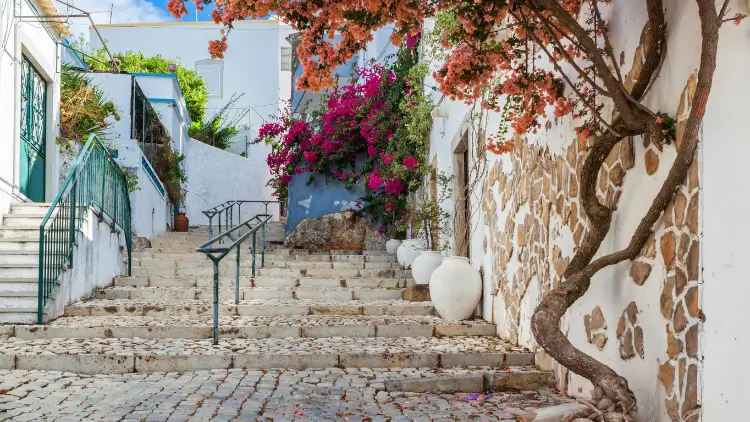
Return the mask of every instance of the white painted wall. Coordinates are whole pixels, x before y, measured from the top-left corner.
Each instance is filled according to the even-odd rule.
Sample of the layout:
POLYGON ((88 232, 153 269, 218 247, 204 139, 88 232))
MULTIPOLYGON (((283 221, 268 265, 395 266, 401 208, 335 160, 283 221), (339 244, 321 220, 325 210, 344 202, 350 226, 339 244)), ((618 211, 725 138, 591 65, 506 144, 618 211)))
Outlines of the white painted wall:
POLYGON ((85 74, 93 84, 102 90, 107 101, 112 101, 117 109, 120 118, 119 122, 110 116, 109 121, 111 128, 110 132, 101 139, 104 144, 111 145, 118 145, 122 140, 126 140, 130 138, 131 128, 131 109, 132 79, 131 75, 123 74, 116 74, 93 72, 89 72, 85 74))
POLYGON ((127 255, 124 233, 119 229, 113 233, 111 229, 111 221, 107 219, 100 222, 97 213, 90 209, 82 228, 74 252, 73 267, 63 272, 59 280, 59 284, 54 293, 54 302, 50 302, 47 308, 47 318, 53 319, 63 315, 65 306, 90 297, 94 289, 109 285, 114 278, 127 273, 127 267, 124 261, 127 255))
POLYGON ((117 162, 128 171, 133 172, 138 175, 138 189, 130 194, 132 214, 132 227, 134 235, 151 238, 165 232, 172 222, 168 198, 161 194, 159 187, 163 189, 163 185, 151 168, 156 180, 151 178, 146 169, 149 162, 143 163, 143 153, 136 140, 131 139, 131 107, 132 85, 134 79, 141 87, 144 94, 148 97, 171 100, 175 102, 153 102, 152 106, 159 116, 160 120, 170 134, 173 148, 183 152, 184 141, 187 137, 184 108, 179 105, 185 103, 177 87, 175 78, 167 77, 133 76, 126 74, 88 73, 90 79, 105 92, 107 98, 115 103, 121 118, 119 122, 111 119, 112 127, 111 133, 102 141, 118 150, 117 162))
MULTIPOLYGON (((747 164, 745 159, 750 151, 747 139, 747 108, 743 103, 750 95, 748 79, 750 72, 750 28, 745 21, 739 27, 729 24, 721 29, 718 62, 713 87, 706 111, 702 132, 701 206, 702 235, 701 250, 703 278, 701 307, 706 316, 701 347, 704 358, 703 387, 703 420, 707 422, 741 418, 746 411, 746 385, 742 380, 750 378, 750 365, 743 357, 743 351, 750 348, 750 334, 745 326, 750 317, 750 309, 746 303, 750 290, 747 281, 747 270, 743 263, 747 255, 750 226, 745 219, 750 213, 750 198, 746 194, 746 183, 740 173, 747 164)), ((750 2, 746 7, 743 1, 732 1, 732 12, 750 14, 750 2)))
MULTIPOLYGON (((186 143, 187 193, 186 207, 191 226, 208 224, 208 220, 201 212, 229 200, 273 200, 272 189, 266 186, 264 179, 257 178, 257 169, 260 165, 260 160, 264 161, 265 157, 252 156, 248 159, 213 147, 193 139, 189 139, 186 143)), ((248 218, 265 211, 260 205, 254 206, 242 205, 242 215, 248 218)), ((278 218, 279 213, 278 204, 269 206, 270 213, 274 215, 274 219, 278 218)))
POLYGON ((56 42, 59 37, 58 33, 36 21, 13 19, 14 13, 19 16, 31 16, 35 14, 34 9, 41 10, 33 0, 0 0, 0 43, 2 43, 0 54, 0 215, 8 212, 10 203, 27 200, 19 193, 20 125, 20 73, 22 56, 27 56, 48 83, 47 87, 46 184, 46 200, 50 201, 55 195, 60 186, 57 177, 59 170, 58 148, 55 140, 58 134, 60 78, 59 71, 59 48, 56 42))
MULTIPOLYGON (((264 120, 268 120, 279 112, 279 98, 287 100, 290 96, 290 73, 280 71, 280 46, 289 44, 283 39, 293 31, 289 26, 274 19, 237 22, 230 38, 230 46, 223 60, 223 95, 218 98, 210 98, 207 105, 210 113, 224 106, 233 94, 245 94, 233 107, 248 112, 249 139, 253 139, 264 120)), ((167 23, 99 25, 100 32, 113 52, 140 51, 147 55, 160 54, 165 57, 179 59, 185 67, 194 69, 197 61, 210 59, 207 47, 208 41, 220 38, 219 27, 212 22, 171 22, 167 23)), ((239 153, 245 151, 244 132, 235 138, 231 151, 239 153)), ((92 36, 92 47, 99 47, 97 37, 92 36)))
POLYGON ((129 172, 137 174, 138 180, 138 189, 130 193, 131 209, 131 222, 134 235, 142 237, 152 238, 166 232, 172 221, 169 217, 170 204, 166 195, 166 190, 153 169, 144 158, 143 152, 133 139, 121 139, 118 145, 118 155, 117 162, 129 172), (152 178, 148 173, 147 169, 151 170, 152 178))

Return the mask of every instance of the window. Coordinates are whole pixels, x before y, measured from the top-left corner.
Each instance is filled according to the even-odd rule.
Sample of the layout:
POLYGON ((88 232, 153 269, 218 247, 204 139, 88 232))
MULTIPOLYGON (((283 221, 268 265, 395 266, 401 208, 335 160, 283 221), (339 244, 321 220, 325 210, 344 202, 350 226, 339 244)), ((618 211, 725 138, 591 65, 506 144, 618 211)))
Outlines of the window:
POLYGON ((281 71, 292 71, 292 51, 291 47, 281 47, 281 71))
POLYGON ((223 98, 223 71, 224 65, 222 60, 202 60, 195 63, 195 71, 204 79, 209 94, 209 98, 223 98))

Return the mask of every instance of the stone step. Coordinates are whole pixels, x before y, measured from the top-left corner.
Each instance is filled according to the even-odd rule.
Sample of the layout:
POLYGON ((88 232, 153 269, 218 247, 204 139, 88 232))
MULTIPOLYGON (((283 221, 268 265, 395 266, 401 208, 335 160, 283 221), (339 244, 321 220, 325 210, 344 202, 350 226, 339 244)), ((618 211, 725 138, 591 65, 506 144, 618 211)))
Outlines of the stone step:
POLYGON ((35 324, 38 318, 36 306, 25 308, 11 308, 0 306, 0 325, 5 324, 35 324))
MULTIPOLYGON (((326 288, 341 287, 364 288, 380 288, 393 289, 405 287, 407 283, 406 279, 386 278, 339 278, 335 277, 327 278, 301 277, 278 278, 270 277, 254 277, 240 276, 240 287, 273 287, 280 288, 307 287, 319 287, 326 288)), ((213 277, 204 276, 200 277, 192 276, 133 276, 117 278, 114 282, 115 286, 126 287, 178 287, 189 288, 193 287, 212 288, 213 284, 213 277)), ((221 288, 234 288, 235 278, 229 273, 220 273, 219 284, 221 288)))
MULTIPOLYGON (((233 299, 233 295, 227 294, 223 298, 220 294, 219 314, 226 316, 264 316, 287 315, 364 315, 368 316, 435 315, 435 310, 430 302, 411 302, 400 300, 349 300, 345 301, 292 299, 244 300, 235 305, 233 299)), ((160 317, 182 315, 212 315, 213 309, 212 300, 192 300, 188 299, 176 300, 149 301, 120 299, 116 300, 99 300, 95 299, 68 305, 65 310, 65 316, 104 316, 127 315, 160 317)))
MULTIPOLYGON (((280 299, 315 300, 315 299, 344 301, 349 300, 397 300, 402 298, 402 289, 378 289, 360 288, 356 289, 340 287, 332 288, 300 287, 292 288, 260 287, 254 288, 242 287, 239 292, 239 300, 267 300, 280 299)), ((212 288, 207 287, 203 288, 142 288, 122 287, 103 289, 94 292, 94 299, 113 300, 120 299, 149 300, 211 299, 213 295, 212 288)), ((226 286, 221 289, 221 297, 234 297, 234 286, 226 286)))
POLYGON ((39 267, 38 263, 0 263, 0 276, 8 278, 31 278, 38 277, 39 273, 39 267))
MULTIPOLYGON (((336 254, 314 254, 293 255, 285 254, 279 255, 266 251, 266 260, 269 262, 293 262, 297 261, 304 262, 351 262, 355 263, 378 262, 384 262, 397 263, 395 256, 387 255, 336 254)), ((178 252, 169 251, 165 252, 158 249, 149 248, 134 252, 132 258, 145 261, 152 259, 174 259, 182 262, 187 261, 211 261, 202 253, 198 253, 194 249, 178 252)), ((242 256, 250 256, 251 251, 243 249, 242 256)), ((224 260, 231 260, 233 257, 228 257, 224 260)))
POLYGON ((39 246, 39 239, 19 238, 7 238, 0 238, 0 251, 8 251, 12 252, 19 251, 34 251, 38 252, 39 246))
POLYGON ((34 226, 38 229, 45 215, 46 214, 30 213, 26 213, 22 214, 8 214, 3 217, 3 226, 34 226))
MULTIPOLYGON (((293 269, 400 269, 399 264, 394 262, 364 262, 298 261, 290 261, 278 260, 274 261, 266 259, 264 263, 266 268, 293 269)), ((206 258, 184 259, 162 259, 154 257, 155 258, 133 258, 133 267, 158 267, 191 269, 196 268, 213 268, 213 262, 206 258)), ((236 259, 231 255, 219 262, 220 268, 225 269, 229 268, 232 269, 236 267, 236 259)), ((241 268, 251 268, 252 264, 252 259, 251 255, 246 255, 241 257, 240 264, 241 268)), ((256 255, 256 266, 260 268, 261 257, 256 255)))
POLYGON ((216 347, 208 340, 160 340, 109 338, 94 338, 88 339, 64 338, 29 340, 10 338, 0 343, 0 370, 49 370, 88 374, 175 372, 231 368, 254 369, 284 368, 289 369, 321 369, 334 367, 355 368, 422 368, 482 366, 496 368, 534 365, 534 354, 515 348, 494 337, 417 337, 395 338, 368 337, 364 338, 334 337, 330 338, 254 339, 222 339, 216 347))
POLYGON ((0 227, 0 238, 22 238, 39 239, 40 231, 39 226, 10 226, 4 225, 0 227))
MULTIPOLYGON (((284 316, 258 317, 233 317, 221 316, 219 322, 220 338, 280 338, 379 337, 395 338, 402 337, 440 337, 495 336, 496 327, 483 321, 467 321, 459 323, 450 323, 433 316, 284 316)), ((11 326, 7 336, 29 340, 61 338, 108 338, 185 339, 191 340, 210 339, 212 335, 212 316, 180 316, 160 318, 135 316, 64 317, 43 326, 11 326)))
MULTIPOLYGON (((336 268, 320 268, 296 269, 260 267, 260 262, 256 262, 256 276, 291 278, 304 276, 315 277, 334 277, 349 278, 368 277, 401 278, 411 277, 411 272, 398 269, 370 268, 362 269, 350 268, 346 269, 336 268)), ((178 265, 152 266, 134 266, 131 271, 134 276, 213 276, 214 270, 213 266, 207 263, 203 265, 183 267, 178 265)), ((252 276, 252 263, 240 265, 240 276, 252 276)), ((219 266, 220 273, 228 275, 236 273, 236 266, 219 266)))
POLYGON ((40 214, 43 216, 46 214, 52 204, 50 203, 12 203, 10 207, 10 214, 14 215, 27 214, 40 214))
POLYGON ((0 265, 8 263, 29 264, 38 263, 39 261, 38 248, 34 250, 20 251, 0 251, 0 265))

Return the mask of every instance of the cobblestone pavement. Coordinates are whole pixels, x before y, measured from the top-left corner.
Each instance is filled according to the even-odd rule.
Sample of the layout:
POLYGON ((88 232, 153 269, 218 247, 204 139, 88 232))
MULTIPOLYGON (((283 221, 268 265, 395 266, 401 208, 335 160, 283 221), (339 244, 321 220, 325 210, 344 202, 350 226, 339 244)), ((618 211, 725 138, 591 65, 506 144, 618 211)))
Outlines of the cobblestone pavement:
POLYGON ((384 391, 384 380, 441 375, 460 375, 493 372, 487 368, 466 369, 399 369, 383 370, 361 369, 331 369, 315 371, 266 371, 218 370, 181 373, 166 373, 83 376, 69 373, 38 371, 0 371, 0 420, 27 421, 339 421, 516 421, 529 412, 539 408, 565 403, 568 399, 548 390, 531 391, 511 394, 497 393, 475 399, 469 394, 436 394, 394 393, 384 391))

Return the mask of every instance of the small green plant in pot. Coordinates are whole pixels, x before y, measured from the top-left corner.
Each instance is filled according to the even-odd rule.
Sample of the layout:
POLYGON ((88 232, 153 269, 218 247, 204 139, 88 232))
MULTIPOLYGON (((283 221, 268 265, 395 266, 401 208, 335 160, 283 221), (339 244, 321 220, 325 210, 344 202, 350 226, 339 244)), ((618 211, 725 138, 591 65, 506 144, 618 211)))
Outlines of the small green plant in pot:
POLYGON ((432 272, 441 264, 443 256, 442 252, 450 247, 449 241, 451 232, 449 224, 450 215, 440 205, 450 198, 451 193, 450 182, 452 178, 442 173, 436 177, 439 188, 437 193, 431 198, 424 192, 421 201, 408 207, 405 220, 402 224, 410 227, 413 236, 423 240, 427 250, 419 252, 411 263, 412 275, 417 284, 428 284, 432 272))

